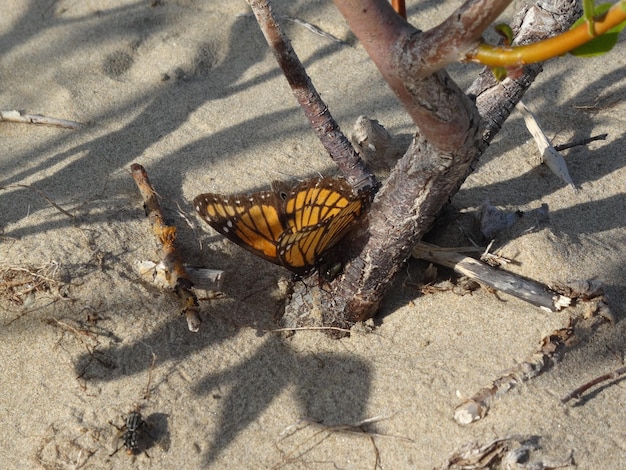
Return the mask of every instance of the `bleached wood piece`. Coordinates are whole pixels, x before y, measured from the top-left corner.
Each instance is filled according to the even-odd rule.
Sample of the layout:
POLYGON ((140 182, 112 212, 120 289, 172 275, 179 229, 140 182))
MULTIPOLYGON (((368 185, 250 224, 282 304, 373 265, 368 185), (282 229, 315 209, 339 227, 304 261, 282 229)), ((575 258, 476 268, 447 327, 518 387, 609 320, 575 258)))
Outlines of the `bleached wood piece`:
POLYGON ((558 311, 570 305, 571 299, 552 290, 545 285, 493 267, 476 259, 454 252, 444 250, 434 245, 420 242, 413 251, 414 257, 445 266, 453 269, 457 272, 499 291, 506 293, 530 303, 547 311, 558 311))

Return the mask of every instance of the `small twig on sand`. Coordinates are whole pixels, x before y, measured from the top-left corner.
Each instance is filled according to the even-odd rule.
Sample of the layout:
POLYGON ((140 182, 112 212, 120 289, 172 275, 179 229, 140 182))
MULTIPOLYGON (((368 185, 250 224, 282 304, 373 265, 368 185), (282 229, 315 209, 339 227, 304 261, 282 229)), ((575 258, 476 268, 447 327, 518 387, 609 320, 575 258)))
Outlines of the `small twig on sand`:
POLYGON ((368 427, 373 424, 383 420, 388 419, 388 417, 376 416, 378 417, 367 418, 355 423, 334 425, 326 425, 315 420, 305 418, 301 419, 298 423, 290 426, 281 433, 281 441, 308 427, 312 427, 315 431, 312 435, 290 452, 286 453, 282 451, 284 462, 271 468, 277 469, 292 463, 307 453, 314 447, 320 444, 329 435, 333 433, 342 433, 365 436, 369 438, 372 444, 375 456, 374 469, 380 468, 380 455, 374 437, 386 437, 398 439, 410 442, 414 441, 405 437, 382 434, 370 431, 368 427), (308 444, 315 439, 316 441, 303 449, 304 444, 308 444))
MULTIPOLYGON (((52 206, 65 215, 74 221, 75 216, 70 213, 62 208, 55 202, 43 191, 36 187, 31 185, 19 184, 11 185, 5 188, 15 187, 20 187, 24 188, 29 189, 35 192, 47 202, 52 206)), ((4 189, 4 188, 0 188, 0 189, 4 189)))
POLYGON ((182 306, 181 314, 185 314, 190 331, 198 332, 202 320, 199 315, 197 298, 192 291, 193 283, 183 265, 182 259, 175 246, 176 228, 165 223, 162 211, 155 192, 143 167, 138 164, 131 164, 132 175, 139 189, 144 201, 144 206, 154 232, 162 247, 162 260, 169 274, 168 280, 171 287, 181 300, 182 306))
MULTIPOLYGON (((283 20, 292 22, 298 25, 302 26, 307 29, 313 33, 343 46, 349 46, 349 44, 333 35, 325 31, 319 27, 311 23, 301 19, 293 17, 282 15, 275 15, 275 18, 283 20)), ((254 17, 255 14, 249 13, 247 14, 236 15, 239 17, 254 17)))
POLYGON ((152 354, 152 359, 151 364, 149 369, 148 380, 143 398, 146 401, 150 399, 151 395, 151 389, 152 375, 155 365, 157 357, 155 353, 153 351, 152 354))
POLYGON ((565 403, 574 398, 580 398, 581 395, 589 389, 598 384, 604 382, 617 379, 622 375, 626 374, 626 367, 621 367, 609 373, 600 376, 586 383, 564 396, 561 400, 562 403, 565 403))
POLYGON ((319 330, 326 331, 337 331, 349 334, 352 330, 343 328, 335 327, 324 327, 326 326, 319 327, 312 326, 308 327, 304 327, 284 328, 279 328, 268 330, 263 331, 275 333, 281 332, 285 332, 306 331, 304 330, 311 331, 319 330))
POLYGON ((14 110, 10 111, 0 111, 0 122, 7 122, 22 123, 46 125, 76 130, 83 126, 80 123, 63 119, 53 118, 35 114, 29 114, 14 110))
MULTIPOLYGON (((592 332, 600 325, 607 322, 613 323, 614 319, 608 307, 607 301, 601 288, 595 290, 595 297, 586 297, 586 293, 572 290, 572 298, 577 301, 582 300, 587 302, 587 313, 581 318, 572 318, 568 326, 558 330, 543 338, 539 348, 528 358, 507 371, 500 377, 465 401, 455 409, 454 418, 460 425, 466 425, 484 417, 490 409, 492 403, 517 385, 528 381, 544 372, 561 359, 571 346, 579 343, 580 333, 586 329, 592 332), (592 320, 583 327, 581 321, 592 320)), ((563 403, 576 395, 577 396, 588 388, 603 380, 608 380, 626 372, 626 367, 599 379, 574 391, 562 399, 563 403)))

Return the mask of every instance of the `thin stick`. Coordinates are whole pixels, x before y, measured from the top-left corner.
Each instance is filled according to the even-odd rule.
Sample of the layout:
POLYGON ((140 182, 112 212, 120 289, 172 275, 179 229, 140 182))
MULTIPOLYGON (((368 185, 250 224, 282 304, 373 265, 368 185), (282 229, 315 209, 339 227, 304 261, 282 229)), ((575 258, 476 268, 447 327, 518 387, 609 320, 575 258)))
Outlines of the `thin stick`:
POLYGON ((333 35, 323 30, 317 26, 311 23, 305 21, 298 18, 281 15, 278 15, 277 17, 294 23, 304 27, 315 34, 330 40, 331 41, 345 46, 349 46, 349 44, 333 35))
POLYGON ((0 122, 10 122, 46 125, 76 130, 80 128, 83 124, 68 120, 48 117, 36 114, 29 114, 14 110, 10 111, 0 111, 0 122))
POLYGON ((310 452, 314 447, 318 445, 332 433, 340 433, 362 435, 369 438, 374 449, 375 456, 374 469, 380 468, 380 455, 374 437, 386 437, 403 440, 409 442, 415 442, 407 437, 382 434, 370 431, 366 428, 371 424, 379 422, 390 418, 391 417, 376 416, 378 417, 367 418, 357 422, 349 424, 327 425, 313 419, 303 418, 295 425, 291 425, 281 433, 281 441, 308 427, 315 429, 315 432, 293 450, 287 453, 282 452, 284 462, 271 468, 275 469, 283 467, 310 452), (312 444, 307 444, 314 439, 318 440, 312 444), (304 448, 305 443, 309 446, 304 448))
POLYGON ((162 247, 162 260, 170 275, 168 280, 171 287, 181 300, 182 306, 181 314, 185 314, 189 331, 198 332, 202 321, 199 315, 197 298, 192 291, 193 283, 183 265, 182 259, 175 246, 176 228, 165 223, 162 211, 156 194, 145 170, 141 165, 134 163, 131 167, 132 175, 143 198, 145 208, 154 232, 162 247))
POLYGON ((75 219, 75 216, 70 213, 62 208, 55 202, 43 191, 32 185, 17 184, 15 185, 7 186, 7 188, 12 186, 21 187, 34 191, 44 199, 48 203, 59 211, 73 220, 75 219))
POLYGON ((600 383, 607 381, 614 380, 618 378, 622 375, 626 374, 626 367, 621 367, 611 372, 598 377, 586 383, 564 396, 561 400, 562 403, 565 403, 574 398, 578 398, 585 392, 592 387, 600 383))
POLYGON ((303 327, 283 328, 279 328, 268 330, 263 331, 270 332, 289 332, 309 330, 326 330, 343 332, 349 334, 352 330, 338 327, 323 327, 325 326, 319 327, 312 326, 308 327, 303 327))
POLYGON ((572 142, 555 146, 555 150, 560 151, 571 148, 577 146, 583 146, 588 144, 594 141, 601 140, 605 140, 608 135, 607 133, 602 134, 583 139, 579 139, 572 142))
POLYGON ((152 359, 151 364, 149 370, 148 383, 147 381, 146 390, 144 396, 144 400, 149 400, 151 395, 151 389, 150 389, 152 378, 152 373, 154 369, 156 360, 157 358, 156 354, 152 351, 152 359))
MULTIPOLYGON (((344 46, 349 46, 349 44, 333 35, 323 30, 319 27, 311 23, 301 19, 293 17, 282 15, 275 15, 275 18, 283 20, 292 22, 298 25, 302 26, 310 31, 315 34, 325 38, 331 41, 344 46)), ((250 13, 246 14, 236 15, 239 17, 253 17, 255 14, 250 13)))

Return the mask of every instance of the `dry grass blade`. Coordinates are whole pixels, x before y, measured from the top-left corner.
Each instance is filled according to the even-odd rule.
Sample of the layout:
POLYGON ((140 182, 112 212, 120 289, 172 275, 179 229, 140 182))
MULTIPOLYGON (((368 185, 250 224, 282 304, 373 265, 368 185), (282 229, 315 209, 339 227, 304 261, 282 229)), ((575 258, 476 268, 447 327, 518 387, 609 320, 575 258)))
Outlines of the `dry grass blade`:
POLYGON ((48 292, 57 291, 60 283, 54 278, 59 269, 59 264, 54 260, 40 266, 32 267, 8 266, 0 269, 0 298, 5 298, 11 303, 20 306, 27 305, 29 296, 37 292, 48 292))

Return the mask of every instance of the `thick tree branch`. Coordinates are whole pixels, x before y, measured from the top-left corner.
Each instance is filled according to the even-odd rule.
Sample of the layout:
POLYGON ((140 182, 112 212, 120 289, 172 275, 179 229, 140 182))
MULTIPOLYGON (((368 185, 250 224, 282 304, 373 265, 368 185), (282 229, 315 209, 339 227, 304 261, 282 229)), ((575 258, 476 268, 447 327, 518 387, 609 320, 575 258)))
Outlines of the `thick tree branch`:
MULTIPOLYGON (((517 79, 485 87, 475 87, 475 93, 479 95, 491 92, 496 99, 488 104, 477 100, 482 116, 486 117, 486 130, 481 132, 481 118, 473 102, 441 71, 426 79, 407 84, 404 90, 416 104, 411 111, 420 131, 403 158, 399 161, 376 198, 369 213, 369 228, 360 231, 352 241, 354 251, 359 254, 347 264, 341 277, 333 283, 332 288, 316 290, 314 297, 295 285, 294 297, 286 309, 285 323, 288 327, 315 323, 345 325, 373 316, 403 261, 409 257, 412 248, 430 228, 435 217, 442 207, 455 193, 471 170, 478 157, 493 137, 515 104, 540 70, 540 65, 525 68, 517 79), (315 311, 316 319, 309 313, 315 311)), ((551 8, 534 7, 523 11, 517 22, 524 25, 522 36, 547 36, 566 28, 573 20, 569 1, 546 2, 551 8), (551 30, 543 30, 544 25, 554 22, 551 30), (566 9, 565 14, 553 14, 560 8, 566 9)), ((366 1, 368 7, 377 8, 376 13, 367 19, 375 22, 359 32, 364 35, 363 41, 375 41, 378 37, 392 47, 397 47, 398 30, 406 32, 408 26, 391 10, 392 16, 386 14, 384 6, 378 2, 366 1), (381 14, 386 18, 377 34, 376 24, 381 14)), ((375 53, 382 54, 383 49, 375 53)))
MULTIPOLYGON (((422 134, 432 144, 442 149, 453 150, 463 144, 459 142, 449 142, 450 135, 458 134, 450 130, 451 118, 445 114, 438 113, 436 104, 430 103, 439 85, 433 74, 447 65, 461 59, 468 50, 476 47, 483 31, 507 6, 510 0, 468 0, 442 24, 424 33, 410 25, 397 14, 386 0, 334 0, 335 4, 347 21, 352 30, 359 39, 389 85, 402 103, 422 134), (424 79, 434 81, 429 84, 423 83, 424 79)), ((467 128, 467 122, 460 121, 457 131, 467 128)))
POLYGON ((463 59, 467 51, 471 50, 479 44, 485 31, 510 4, 512 0, 468 0, 450 15, 444 22, 418 36, 412 36, 403 48, 404 53, 398 58, 405 68, 406 79, 417 80, 426 77, 448 65, 459 61, 463 59))

